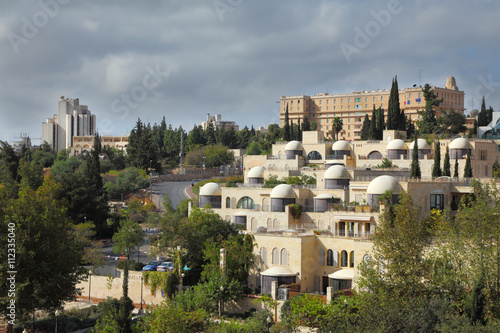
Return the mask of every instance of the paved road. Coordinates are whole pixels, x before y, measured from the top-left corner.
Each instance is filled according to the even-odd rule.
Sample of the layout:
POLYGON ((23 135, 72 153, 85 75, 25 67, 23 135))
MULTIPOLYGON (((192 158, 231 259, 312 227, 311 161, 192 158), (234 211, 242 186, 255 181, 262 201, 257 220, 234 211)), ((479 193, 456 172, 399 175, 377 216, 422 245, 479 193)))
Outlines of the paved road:
MULTIPOLYGON (((169 197, 172 201, 173 208, 176 208, 181 200, 190 198, 185 194, 185 188, 191 185, 191 180, 187 182, 166 182, 154 184, 152 187, 153 193, 158 195, 160 199, 161 196, 168 193, 169 197)), ((195 184, 199 181, 194 181, 195 184)), ((158 203, 154 200, 155 204, 158 203)))

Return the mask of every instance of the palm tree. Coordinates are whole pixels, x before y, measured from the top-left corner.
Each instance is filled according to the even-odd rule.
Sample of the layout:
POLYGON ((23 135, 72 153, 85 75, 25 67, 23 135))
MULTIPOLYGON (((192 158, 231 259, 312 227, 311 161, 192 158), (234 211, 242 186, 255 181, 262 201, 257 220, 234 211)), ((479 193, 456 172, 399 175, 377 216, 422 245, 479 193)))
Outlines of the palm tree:
POLYGON ((339 117, 335 117, 332 122, 332 132, 335 133, 335 138, 338 142, 338 135, 341 130, 342 130, 343 126, 343 122, 341 118, 339 117))

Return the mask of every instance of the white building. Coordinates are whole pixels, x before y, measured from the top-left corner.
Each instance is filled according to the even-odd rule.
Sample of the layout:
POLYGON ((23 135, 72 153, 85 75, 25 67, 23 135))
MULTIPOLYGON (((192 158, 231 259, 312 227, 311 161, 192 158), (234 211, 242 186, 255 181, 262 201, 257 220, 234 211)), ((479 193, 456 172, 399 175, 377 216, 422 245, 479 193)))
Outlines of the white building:
POLYGON ((67 149, 73 146, 73 136, 91 136, 95 135, 96 129, 96 117, 88 110, 88 106, 79 104, 79 99, 74 99, 64 98, 63 95, 58 103, 58 113, 53 118, 49 118, 46 122, 42 123, 42 143, 45 141, 49 143, 53 148, 57 152, 63 149, 67 149))
POLYGON ((214 127, 214 129, 219 129, 223 127, 227 129, 230 127, 233 127, 235 131, 239 131, 239 126, 233 121, 226 121, 221 119, 221 115, 217 114, 213 116, 210 115, 210 113, 207 113, 207 121, 201 123, 203 130, 206 130, 210 123, 211 122, 214 127))

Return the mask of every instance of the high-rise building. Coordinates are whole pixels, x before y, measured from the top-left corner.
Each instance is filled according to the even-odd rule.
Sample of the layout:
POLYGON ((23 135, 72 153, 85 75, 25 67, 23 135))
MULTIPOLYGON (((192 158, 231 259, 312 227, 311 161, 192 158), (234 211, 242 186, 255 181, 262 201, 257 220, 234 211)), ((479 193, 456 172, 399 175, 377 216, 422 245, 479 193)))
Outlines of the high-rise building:
MULTIPOLYGON (((314 121, 317 125, 317 129, 328 135, 332 129, 332 122, 335 117, 340 117, 343 122, 343 129, 339 134, 339 139, 346 140, 359 140, 365 113, 371 118, 373 108, 381 107, 385 112, 387 118, 390 90, 375 90, 369 91, 365 90, 346 94, 333 94, 323 93, 313 96, 300 95, 296 96, 282 96, 280 100, 280 126, 284 126, 285 111, 288 104, 289 118, 294 124, 298 124, 298 118, 302 122, 305 115, 309 122, 314 121)), ((449 76, 444 88, 432 86, 432 87, 438 98, 444 100, 437 109, 438 116, 440 110, 452 110, 464 115, 464 91, 459 91, 454 76, 449 76)), ((400 106, 407 117, 411 117, 412 122, 418 120, 419 116, 417 111, 425 109, 425 101, 421 87, 416 86, 409 88, 399 89, 400 106)))
POLYGON ((42 143, 45 141, 51 145, 54 150, 58 152, 63 149, 67 149, 73 146, 73 137, 78 136, 91 136, 95 135, 96 129, 96 117, 88 110, 88 106, 79 104, 79 99, 74 99, 64 98, 63 95, 58 103, 58 113, 52 118, 47 119, 46 122, 42 123, 42 143))

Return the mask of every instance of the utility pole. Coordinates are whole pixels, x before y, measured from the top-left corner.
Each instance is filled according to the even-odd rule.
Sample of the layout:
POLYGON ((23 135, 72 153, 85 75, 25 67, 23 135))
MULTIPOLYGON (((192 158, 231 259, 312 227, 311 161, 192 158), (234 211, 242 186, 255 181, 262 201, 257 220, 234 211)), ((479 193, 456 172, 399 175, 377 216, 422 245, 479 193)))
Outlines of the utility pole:
POLYGON ((180 149, 180 154, 179 152, 180 160, 180 174, 184 174, 183 157, 183 147, 183 133, 184 132, 180 131, 181 136, 180 149))

